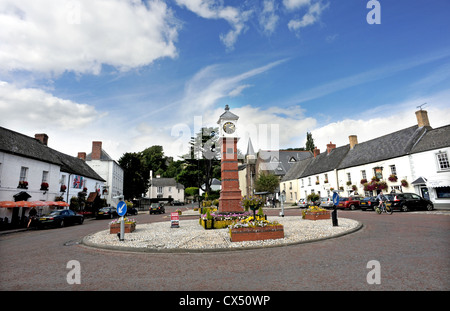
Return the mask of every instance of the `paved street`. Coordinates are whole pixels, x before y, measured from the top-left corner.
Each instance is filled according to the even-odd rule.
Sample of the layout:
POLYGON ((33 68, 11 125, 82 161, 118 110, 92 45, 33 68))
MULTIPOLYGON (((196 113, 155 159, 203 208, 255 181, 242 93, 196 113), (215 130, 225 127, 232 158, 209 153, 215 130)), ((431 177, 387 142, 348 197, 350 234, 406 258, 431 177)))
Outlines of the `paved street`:
MULTIPOLYGON (((84 224, 57 229, 33 230, 0 235, 0 290, 180 290, 193 291, 212 290, 216 291, 233 290, 271 291, 276 290, 341 290, 345 291, 364 290, 450 290, 450 284, 450 213, 400 213, 378 215, 370 211, 338 211, 338 216, 356 219, 364 224, 364 228, 353 234, 320 242, 265 249, 214 253, 174 254, 127 253, 94 249, 77 244, 84 236, 107 228, 109 220, 86 220, 84 224), (367 283, 367 275, 371 269, 366 268, 369 260, 378 260, 381 268, 381 285, 367 283), (81 284, 67 284, 67 275, 71 269, 65 267, 70 260, 78 260, 81 270, 81 284)), ((135 217, 139 223, 169 220, 170 212, 179 207, 169 207, 164 215, 150 215, 146 212, 135 217)), ((285 215, 300 215, 300 209, 287 209, 285 215)), ((279 210, 266 209, 268 215, 277 215, 279 210)))

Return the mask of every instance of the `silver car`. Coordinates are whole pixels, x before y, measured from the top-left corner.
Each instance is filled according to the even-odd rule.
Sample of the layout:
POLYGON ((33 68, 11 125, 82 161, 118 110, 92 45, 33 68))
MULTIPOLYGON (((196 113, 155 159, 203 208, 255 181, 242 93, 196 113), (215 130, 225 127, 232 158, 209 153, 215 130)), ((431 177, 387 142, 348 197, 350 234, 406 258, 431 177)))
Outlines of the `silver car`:
POLYGON ((325 208, 332 208, 334 205, 332 198, 328 197, 324 197, 320 198, 320 207, 325 208))

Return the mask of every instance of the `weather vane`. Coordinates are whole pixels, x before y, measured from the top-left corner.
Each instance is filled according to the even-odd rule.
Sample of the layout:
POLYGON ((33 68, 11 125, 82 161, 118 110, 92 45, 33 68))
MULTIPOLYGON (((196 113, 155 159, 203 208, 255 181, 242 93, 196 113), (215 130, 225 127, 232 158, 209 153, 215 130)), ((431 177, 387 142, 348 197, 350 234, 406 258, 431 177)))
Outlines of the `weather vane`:
POLYGON ((421 110, 423 109, 421 108, 427 104, 428 103, 424 103, 424 104, 418 106, 415 108, 419 108, 421 110))

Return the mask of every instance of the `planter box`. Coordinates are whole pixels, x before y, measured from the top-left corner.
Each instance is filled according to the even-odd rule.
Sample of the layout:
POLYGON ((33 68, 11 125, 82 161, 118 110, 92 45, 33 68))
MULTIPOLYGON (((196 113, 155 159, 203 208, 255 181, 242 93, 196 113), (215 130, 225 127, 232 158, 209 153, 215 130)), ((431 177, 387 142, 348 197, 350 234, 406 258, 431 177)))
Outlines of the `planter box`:
MULTIPOLYGON (((125 233, 129 233, 133 232, 136 228, 136 224, 134 223, 132 224, 124 224, 124 231, 125 233)), ((116 234, 120 232, 120 223, 118 224, 114 224, 110 225, 110 234, 116 234)))
POLYGON ((252 241, 260 240, 277 239, 284 238, 284 228, 281 224, 276 226, 271 226, 251 228, 235 228, 230 230, 231 242, 252 241))
POLYGON ((309 212, 305 214, 305 218, 303 219, 312 220, 316 220, 329 219, 331 218, 331 214, 330 211, 325 211, 327 212, 309 212))

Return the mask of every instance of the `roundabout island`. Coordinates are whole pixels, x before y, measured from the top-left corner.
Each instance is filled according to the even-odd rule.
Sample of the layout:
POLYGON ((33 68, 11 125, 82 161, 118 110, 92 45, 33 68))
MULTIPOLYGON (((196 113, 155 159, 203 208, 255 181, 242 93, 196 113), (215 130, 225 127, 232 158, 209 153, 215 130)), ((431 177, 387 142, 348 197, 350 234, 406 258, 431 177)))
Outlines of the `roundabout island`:
POLYGON ((181 220, 179 228, 171 228, 171 221, 143 224, 137 224, 134 232, 125 234, 125 240, 121 242, 116 234, 110 234, 109 229, 98 232, 84 237, 82 243, 87 246, 102 249, 133 252, 162 253, 220 252, 285 246, 319 241, 337 237, 355 232, 362 228, 362 224, 358 221, 346 218, 339 218, 339 226, 333 226, 331 219, 321 220, 306 220, 299 216, 289 216, 285 217, 269 216, 267 220, 280 222, 284 227, 284 238, 266 240, 235 242, 231 242, 229 228, 206 230, 200 225, 198 220, 181 220))

